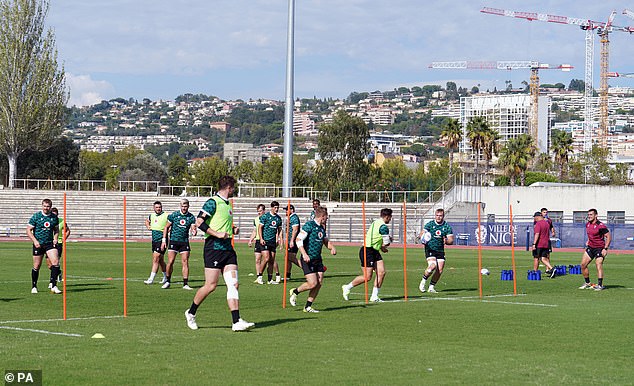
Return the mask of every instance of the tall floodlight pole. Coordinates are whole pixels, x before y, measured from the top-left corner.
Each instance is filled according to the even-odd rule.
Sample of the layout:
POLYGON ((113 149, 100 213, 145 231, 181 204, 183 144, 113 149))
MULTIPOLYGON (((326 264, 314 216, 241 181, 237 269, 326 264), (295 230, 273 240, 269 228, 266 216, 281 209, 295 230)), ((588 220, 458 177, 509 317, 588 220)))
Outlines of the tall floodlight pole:
POLYGON ((285 105, 284 149, 283 164, 283 179, 282 196, 286 198, 291 197, 292 178, 293 166, 293 121, 294 99, 293 93, 294 89, 294 18, 295 0, 289 0, 288 21, 287 44, 286 90, 285 105))

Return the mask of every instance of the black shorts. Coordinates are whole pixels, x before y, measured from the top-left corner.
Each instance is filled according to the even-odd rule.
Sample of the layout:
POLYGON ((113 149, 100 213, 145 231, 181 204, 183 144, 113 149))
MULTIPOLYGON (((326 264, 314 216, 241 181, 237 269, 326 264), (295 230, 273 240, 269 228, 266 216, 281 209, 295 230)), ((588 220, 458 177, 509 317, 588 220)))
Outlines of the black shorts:
POLYGON ((237 256, 235 250, 217 250, 205 247, 204 252, 204 264, 205 268, 219 269, 223 270, 225 266, 230 265, 237 265, 237 256))
POLYGON ((153 241, 152 242, 152 252, 161 254, 161 255, 165 253, 165 249, 162 248, 162 241, 157 241, 159 242, 153 241))
POLYGON ((301 259, 300 257, 301 264, 304 274, 305 275, 312 274, 316 274, 319 272, 325 272, 325 269, 323 264, 323 260, 320 258, 314 260, 310 260, 307 264, 302 257, 301 259))
POLYGON ((57 245, 56 243, 55 249, 56 248, 58 252, 58 256, 61 257, 63 253, 63 243, 59 243, 59 241, 57 245))
POLYGON ((256 253, 261 253, 263 249, 263 247, 260 241, 261 240, 255 240, 254 251, 256 253))
POLYGON ((425 246, 425 259, 429 258, 434 257, 438 260, 446 260, 444 251, 437 251, 430 248, 426 245, 425 246))
POLYGON ((602 252, 603 248, 594 248, 586 247, 585 251, 586 253, 591 259, 592 260, 599 257, 603 257, 602 254, 602 252))
POLYGON ((179 241, 171 241, 168 245, 168 250, 170 251, 174 251, 178 253, 186 252, 190 252, 192 250, 188 241, 183 242, 179 241))
POLYGON ((289 244, 289 248, 288 246, 287 250, 289 253, 293 253, 297 254, 299 250, 298 251, 298 247, 296 243, 293 247, 290 246, 290 242, 289 244))
POLYGON ((33 256, 46 256, 47 259, 49 257, 48 256, 46 252, 50 250, 55 248, 52 243, 48 243, 46 244, 40 244, 40 248, 36 248, 34 244, 33 247, 33 256))
MULTIPOLYGON (((367 259, 367 267, 375 268, 375 263, 382 260, 382 256, 379 251, 371 247, 366 247, 366 254, 365 258, 367 259)), ((361 267, 365 267, 364 262, 364 247, 362 246, 359 251, 359 256, 361 267)))
POLYGON ((261 245, 262 249, 262 251, 276 252, 277 245, 276 241, 272 240, 274 241, 265 241, 265 245, 261 245))
POLYGON ((549 253, 550 253, 548 246, 547 248, 534 248, 532 254, 534 258, 549 257, 549 253))

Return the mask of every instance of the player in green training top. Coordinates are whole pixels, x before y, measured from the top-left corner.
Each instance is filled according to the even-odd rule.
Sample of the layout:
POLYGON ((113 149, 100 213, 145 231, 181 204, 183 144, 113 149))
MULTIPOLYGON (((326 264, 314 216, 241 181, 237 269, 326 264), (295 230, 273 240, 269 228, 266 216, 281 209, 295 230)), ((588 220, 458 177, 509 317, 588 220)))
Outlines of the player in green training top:
POLYGON ((324 245, 330 250, 332 255, 336 255, 336 247, 328 240, 324 227, 328 218, 327 208, 322 207, 315 208, 315 218, 305 224, 297 237, 298 248, 302 256, 301 263, 307 281, 296 288, 291 289, 289 301, 292 306, 296 305, 298 294, 305 291, 310 291, 303 311, 313 313, 319 312, 311 306, 318 294, 323 282, 324 268, 321 252, 324 245))
POLYGON ((359 256, 363 273, 355 278, 348 284, 342 286, 343 299, 347 300, 352 288, 366 281, 366 277, 369 283, 372 277, 373 271, 376 271, 376 276, 370 300, 372 302, 382 302, 378 295, 385 275, 385 270, 381 252, 388 253, 388 248, 392 240, 387 224, 391 223, 392 215, 392 210, 388 208, 383 208, 380 212, 380 218, 374 221, 367 231, 365 238, 365 254, 363 245, 359 251, 359 256), (367 266, 363 263, 367 259, 367 266))
POLYGON ((232 331, 245 331, 252 328, 254 324, 241 319, 239 309, 238 274, 237 256, 231 241, 234 234, 238 234, 238 228, 233 225, 233 215, 232 206, 229 199, 234 193, 236 181, 232 176, 224 176, 219 179, 219 189, 216 195, 206 201, 197 217, 196 225, 206 236, 204 247, 204 265, 205 283, 196 293, 190 308, 185 311, 185 315, 188 327, 194 330, 198 329, 195 318, 196 313, 198 308, 208 295, 216 289, 220 274, 222 274, 226 285, 228 306, 231 312, 233 322, 232 331))
POLYGON ((163 242, 162 249, 168 248, 168 261, 166 269, 166 281, 161 288, 166 289, 170 287, 172 273, 176 255, 177 253, 181 255, 182 265, 183 285, 183 289, 188 290, 193 290, 188 284, 189 263, 188 265, 191 248, 189 242, 189 238, 190 232, 194 237, 196 234, 196 218, 189 211, 189 201, 186 199, 181 199, 180 206, 180 210, 171 213, 167 218, 167 223, 163 232, 163 242))
MULTIPOLYGON (((56 248, 58 252, 58 256, 60 261, 60 272, 57 281, 60 282, 62 281, 62 273, 61 269, 62 265, 61 261, 63 257, 63 245, 65 241, 69 237, 71 232, 69 226, 65 223, 64 219, 59 217, 59 213, 58 208, 54 207, 50 209, 54 215, 58 216, 58 227, 59 231, 57 245, 56 243, 56 248)), ((48 268, 51 269, 52 265, 49 259, 47 257, 46 261, 48 268)), ((54 285, 52 281, 51 281, 48 288, 51 289, 54 285)))
POLYGON ((426 293, 425 285, 428 278, 433 274, 429 287, 427 291, 431 293, 436 293, 435 285, 439 280, 443 271, 445 263, 445 259, 444 245, 451 245, 454 241, 454 237, 452 227, 444 221, 445 214, 443 209, 437 209, 435 212, 435 219, 427 223, 421 233, 421 240, 423 240, 423 234, 427 232, 431 233, 431 239, 425 245, 425 254, 428 265, 423 274, 422 280, 419 285, 419 290, 426 293))
POLYGON ((163 278, 160 283, 163 284, 167 281, 166 274, 166 265, 164 258, 165 249, 163 245, 163 237, 164 229, 167 223, 168 214, 162 211, 162 203, 159 201, 155 201, 153 205, 154 213, 150 214, 145 221, 146 228, 152 232, 152 266, 150 276, 144 283, 149 285, 152 284, 160 266, 161 270, 163 274, 163 278))
POLYGON ((295 208, 292 204, 288 207, 284 207, 283 209, 286 210, 286 214, 288 217, 288 225, 287 230, 288 236, 288 246, 287 250, 288 254, 288 264, 286 264, 286 272, 285 276, 286 280, 291 280, 291 272, 292 264, 294 264, 301 268, 301 264, 296 256, 298 251, 297 241, 296 238, 299 233, 300 227, 300 221, 299 217, 295 212, 295 208))
POLYGON ((268 284, 279 284, 281 280, 278 266, 275 260, 276 256, 276 249, 278 244, 282 244, 281 231, 282 233, 282 219, 277 213, 279 209, 279 203, 273 200, 269 212, 264 214, 260 218, 260 222, 259 229, 262 236, 260 242, 262 246, 262 259, 260 267, 257 273, 258 277, 256 281, 259 284, 263 284, 261 278, 265 266, 267 266, 268 284), (272 276, 274 269, 276 274, 276 280, 272 281, 272 276))
POLYGON ((30 218, 26 231, 27 235, 33 244, 33 266, 31 274, 32 280, 32 288, 31 293, 38 294, 37 283, 39 276, 39 271, 44 255, 48 258, 51 265, 50 272, 51 292, 57 294, 62 292, 56 285, 60 270, 59 261, 59 256, 56 247, 59 230, 58 226, 59 224, 58 217, 51 212, 52 206, 52 202, 49 198, 42 201, 42 210, 36 213, 30 218))

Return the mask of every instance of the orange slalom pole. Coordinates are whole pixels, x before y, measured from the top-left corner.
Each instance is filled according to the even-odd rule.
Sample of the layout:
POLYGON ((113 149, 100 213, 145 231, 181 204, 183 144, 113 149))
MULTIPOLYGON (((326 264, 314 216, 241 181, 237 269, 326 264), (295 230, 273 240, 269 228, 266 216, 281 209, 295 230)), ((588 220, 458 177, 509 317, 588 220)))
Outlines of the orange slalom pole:
POLYGON ((514 233, 515 235, 513 224, 513 218, 512 203, 509 208, 510 212, 510 225, 511 245, 512 261, 513 279, 514 295, 517 295, 517 276, 516 271, 515 252, 514 233))
POLYGON ((364 265, 363 270, 364 280, 365 302, 367 305, 369 301, 368 298, 368 279, 366 271, 367 263, 367 256, 366 233, 366 224, 365 207, 365 203, 366 202, 362 201, 362 211, 363 233, 363 241, 364 265))
POLYGON ((480 228, 481 224, 481 204, 482 203, 478 202, 478 226, 477 230, 478 234, 477 241, 478 239, 478 268, 479 290, 479 296, 481 299, 483 295, 482 284, 482 276, 481 272, 482 268, 482 240, 481 240, 483 233, 480 228))
POLYGON ((290 222, 290 207, 291 203, 289 198, 287 205, 286 217, 286 221, 287 227, 286 225, 285 240, 285 256, 284 271, 283 282, 284 280, 283 288, 283 292, 282 307, 286 309, 286 300, 287 278, 288 266, 289 262, 288 255, 289 240, 290 222))
POLYGON ((63 204, 64 218, 63 216, 64 224, 64 229, 61 229, 62 235, 62 240, 63 246, 62 253, 63 263, 62 261, 63 271, 63 285, 62 283, 63 289, 63 319, 66 320, 67 318, 67 310, 66 277, 66 258, 67 258, 65 229, 67 225, 67 199, 66 192, 64 192, 63 197, 63 204))
POLYGON ((123 198, 123 301, 124 317, 127 317, 127 219, 126 215, 127 209, 127 204, 126 195, 123 198))
POLYGON ((406 200, 403 203, 403 260, 404 282, 404 298, 406 302, 408 300, 407 283, 407 224, 406 200))

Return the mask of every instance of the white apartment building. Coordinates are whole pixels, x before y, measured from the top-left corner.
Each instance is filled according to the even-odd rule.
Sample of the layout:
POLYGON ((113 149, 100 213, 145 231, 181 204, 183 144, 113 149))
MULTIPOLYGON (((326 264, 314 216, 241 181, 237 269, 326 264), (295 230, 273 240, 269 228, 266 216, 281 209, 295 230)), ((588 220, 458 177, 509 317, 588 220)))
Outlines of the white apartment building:
MULTIPOLYGON (((463 140, 459 146, 460 152, 467 153, 471 152, 471 147, 467 137, 467 124, 471 118, 480 116, 485 117, 490 127, 498 131, 500 138, 499 144, 503 147, 508 140, 529 133, 529 125, 531 108, 530 95, 524 94, 515 94, 511 95, 494 95, 462 97, 460 103, 460 120, 463 130, 463 140)), ((538 131, 536 140, 539 152, 548 152, 549 142, 549 121, 550 97, 540 95, 538 111, 538 131)))

